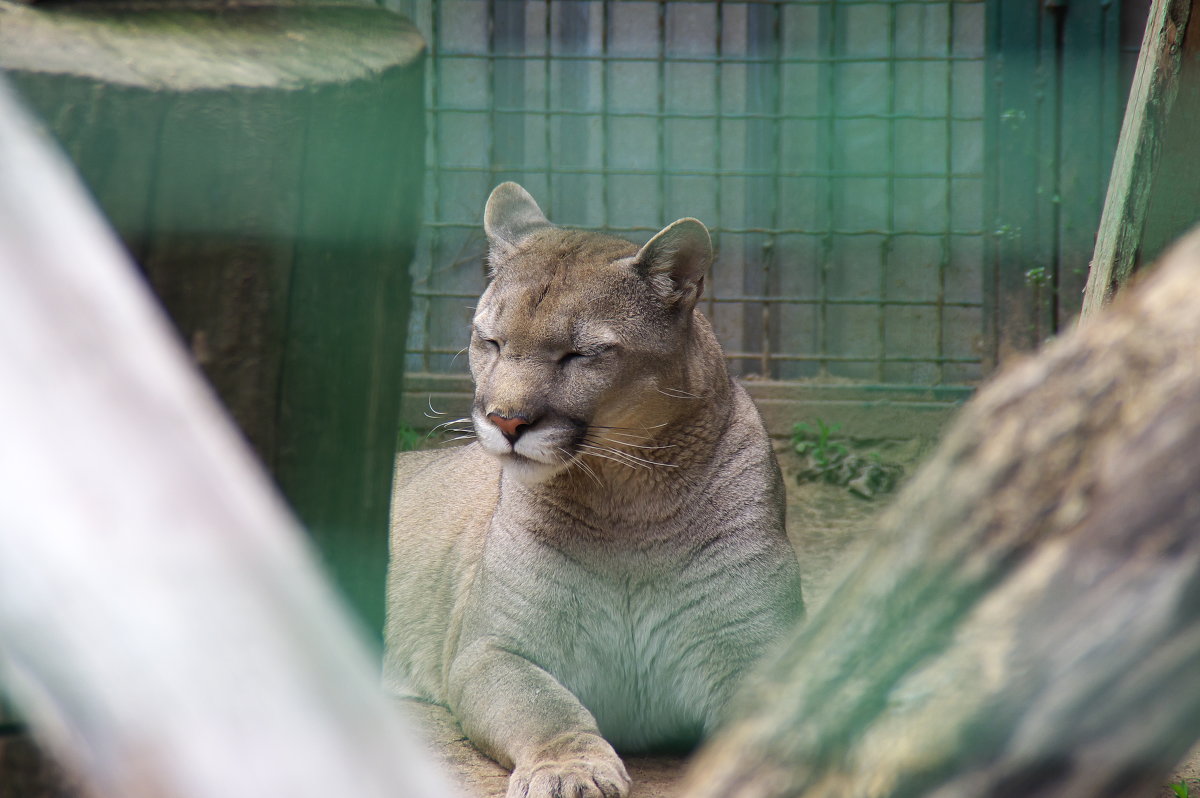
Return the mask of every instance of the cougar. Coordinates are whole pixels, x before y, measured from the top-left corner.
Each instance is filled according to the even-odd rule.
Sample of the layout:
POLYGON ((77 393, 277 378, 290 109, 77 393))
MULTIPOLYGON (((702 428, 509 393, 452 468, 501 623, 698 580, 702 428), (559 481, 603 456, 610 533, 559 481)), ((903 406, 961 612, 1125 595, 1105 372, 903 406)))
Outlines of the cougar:
POLYGON ((742 672, 803 613, 798 562, 784 529, 785 498, 780 472, 761 418, 745 390, 730 378, 711 325, 696 307, 713 253, 708 231, 697 219, 679 219, 640 247, 615 237, 553 226, 523 187, 505 182, 493 191, 484 210, 490 281, 474 313, 468 356, 475 389, 470 421, 477 441, 460 448, 398 455, 392 504, 384 681, 391 692, 447 705, 475 746, 512 771, 507 796, 626 796, 631 782, 617 753, 688 748, 714 727, 742 672))

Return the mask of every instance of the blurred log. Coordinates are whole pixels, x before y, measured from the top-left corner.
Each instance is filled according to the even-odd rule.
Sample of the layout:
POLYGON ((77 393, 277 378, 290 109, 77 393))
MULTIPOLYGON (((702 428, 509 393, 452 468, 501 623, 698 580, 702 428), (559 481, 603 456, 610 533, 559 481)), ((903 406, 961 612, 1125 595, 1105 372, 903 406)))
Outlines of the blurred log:
POLYGON ((390 478, 402 383, 410 283, 408 268, 417 234, 424 160, 423 41, 409 21, 382 8, 325 0, 225 0, 82 2, 21 6, 0 0, 0 67, 62 145, 169 313, 181 337, 325 554, 331 571, 368 627, 382 630, 390 478))
POLYGON ((84 778, 90 794, 126 798, 226 798, 445 795, 444 787, 413 748, 388 702, 377 690, 374 664, 333 593, 322 581, 298 528, 172 336, 167 322, 62 160, 54 158, 0 84, 0 506, 0 680, 43 743, 84 778))
POLYGON ((821 610, 751 682, 728 726, 698 758, 683 791, 690 796, 905 796, 1053 796, 1060 798, 1151 795, 1200 734, 1200 323, 1200 237, 1197 230, 1173 249, 1156 274, 1099 318, 1000 375, 966 406, 934 456, 881 519, 878 537, 847 569, 821 610))
POLYGON ((36 746, 29 736, 14 727, 8 730, 0 729, 0 794, 7 798, 79 798, 84 795, 81 785, 36 746))

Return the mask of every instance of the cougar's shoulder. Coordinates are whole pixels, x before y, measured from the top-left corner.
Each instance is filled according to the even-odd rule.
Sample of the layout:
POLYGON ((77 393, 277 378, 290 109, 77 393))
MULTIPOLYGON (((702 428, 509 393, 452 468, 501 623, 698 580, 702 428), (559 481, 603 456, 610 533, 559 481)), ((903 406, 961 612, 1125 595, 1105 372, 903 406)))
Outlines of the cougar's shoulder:
POLYGON ((394 534, 401 537, 419 528, 423 530, 443 528, 448 536, 466 534, 476 526, 472 521, 489 517, 494 510, 499 491, 500 469, 494 458, 481 451, 478 446, 471 445, 439 451, 404 452, 396 456, 393 486, 392 526, 394 534))

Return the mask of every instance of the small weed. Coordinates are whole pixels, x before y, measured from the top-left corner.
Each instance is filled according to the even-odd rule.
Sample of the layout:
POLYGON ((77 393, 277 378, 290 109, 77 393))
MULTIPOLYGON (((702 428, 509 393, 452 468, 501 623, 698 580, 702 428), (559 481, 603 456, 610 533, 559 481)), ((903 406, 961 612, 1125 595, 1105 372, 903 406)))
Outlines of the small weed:
POLYGON ((1039 266, 1026 271, 1024 276, 1026 284, 1032 287, 1040 287, 1049 284, 1049 276, 1045 267, 1039 266))
POLYGON ((1000 116, 1001 122, 1010 125, 1014 128, 1020 127, 1027 120, 1027 115, 1025 111, 1020 109, 1014 109, 1010 108, 1001 112, 1000 116))
MULTIPOLYGON (((1178 798, 1190 798, 1192 794, 1190 790, 1189 780, 1184 779, 1168 785, 1178 798)), ((1200 780, 1191 780, 1193 785, 1200 785, 1200 780)))
POLYGON ((798 454, 812 458, 820 468, 826 469, 837 459, 848 454, 847 446, 832 440, 832 436, 841 429, 839 424, 828 425, 819 418, 814 420, 815 426, 802 422, 794 425, 792 439, 794 449, 798 454))
POLYGON ((819 481, 846 486, 850 492, 862 498, 870 499, 879 493, 892 491, 903 470, 898 466, 884 463, 878 452, 869 452, 865 456, 853 453, 845 442, 834 438, 841 426, 816 419, 811 423, 799 423, 793 426, 792 442, 793 448, 805 463, 797 475, 797 481, 819 481))
POLYGON ((1001 224, 991 232, 997 240, 1007 242, 1018 242, 1022 237, 1023 233, 1020 227, 1009 224, 1001 224))
POLYGON ((406 425, 401 425, 397 434, 396 451, 400 452, 409 451, 414 451, 423 448, 426 441, 426 435, 420 431, 406 425))

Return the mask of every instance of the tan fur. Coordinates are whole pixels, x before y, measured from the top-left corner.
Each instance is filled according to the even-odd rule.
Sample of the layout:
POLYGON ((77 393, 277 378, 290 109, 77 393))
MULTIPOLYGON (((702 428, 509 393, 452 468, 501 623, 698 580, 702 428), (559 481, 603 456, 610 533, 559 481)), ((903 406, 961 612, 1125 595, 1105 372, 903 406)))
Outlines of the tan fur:
POLYGON ((392 521, 384 679, 391 690, 448 705, 477 747, 514 770, 508 796, 625 796, 630 783, 615 749, 633 751, 688 746, 714 726, 739 675, 802 612, 798 565, 783 528, 783 485, 763 425, 746 392, 730 379, 711 327, 695 307, 712 252, 702 224, 685 218, 664 229, 642 248, 616 238, 553 227, 523 188, 509 182, 494 190, 484 214, 493 278, 477 307, 469 355, 477 391, 471 420, 479 441, 457 450, 402 455, 397 459, 392 521))

